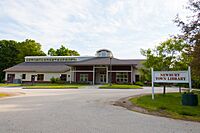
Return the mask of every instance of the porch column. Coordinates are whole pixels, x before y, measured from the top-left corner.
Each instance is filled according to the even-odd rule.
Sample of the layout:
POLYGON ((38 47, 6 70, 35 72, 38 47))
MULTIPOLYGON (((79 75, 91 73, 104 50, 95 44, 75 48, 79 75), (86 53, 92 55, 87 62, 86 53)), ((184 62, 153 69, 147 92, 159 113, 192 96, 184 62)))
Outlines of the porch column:
POLYGON ((72 71, 71 70, 72 68, 70 66, 70 85, 72 81, 72 71))
POLYGON ((93 66, 93 86, 95 83, 95 66, 93 66))
POLYGON ((106 83, 108 83, 108 65, 106 68, 106 83))
POLYGON ((133 67, 131 65, 131 83, 133 83, 133 67))
POLYGON ((76 66, 74 69, 74 82, 76 82, 76 66))

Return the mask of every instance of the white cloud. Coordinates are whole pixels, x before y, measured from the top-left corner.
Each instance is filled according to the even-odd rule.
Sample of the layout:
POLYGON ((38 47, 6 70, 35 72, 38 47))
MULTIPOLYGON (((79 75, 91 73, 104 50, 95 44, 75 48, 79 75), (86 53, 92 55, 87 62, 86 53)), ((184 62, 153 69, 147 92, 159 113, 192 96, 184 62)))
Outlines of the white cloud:
POLYGON ((23 40, 27 38, 32 38, 39 42, 43 45, 43 49, 46 51, 51 47, 58 48, 63 43, 70 48, 78 50, 83 55, 90 55, 100 48, 107 48, 113 51, 115 57, 124 58, 143 58, 140 54, 140 48, 154 47, 155 43, 159 40, 161 41, 169 37, 169 34, 174 34, 178 33, 178 29, 172 21, 180 11, 184 15, 183 6, 186 2, 186 0, 130 0, 62 0, 30 0, 26 1, 22 0, 0 0, 0 39, 10 39, 23 40))

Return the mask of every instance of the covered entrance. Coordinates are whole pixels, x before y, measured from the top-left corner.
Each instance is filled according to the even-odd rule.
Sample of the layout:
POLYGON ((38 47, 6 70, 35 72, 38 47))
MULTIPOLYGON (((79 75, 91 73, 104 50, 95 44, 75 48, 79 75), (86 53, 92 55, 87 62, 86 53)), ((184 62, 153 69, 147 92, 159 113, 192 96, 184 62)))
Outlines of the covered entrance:
POLYGON ((107 80, 108 82, 108 78, 107 73, 108 75, 107 71, 107 67, 94 67, 95 73, 94 74, 95 80, 95 84, 103 84, 108 83, 107 80))

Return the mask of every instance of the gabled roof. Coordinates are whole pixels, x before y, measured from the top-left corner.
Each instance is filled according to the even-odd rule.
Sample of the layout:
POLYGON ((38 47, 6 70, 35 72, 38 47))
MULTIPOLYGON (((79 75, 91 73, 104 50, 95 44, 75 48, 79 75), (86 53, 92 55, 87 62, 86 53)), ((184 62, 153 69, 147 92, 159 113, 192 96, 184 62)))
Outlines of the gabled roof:
POLYGON ((53 72, 51 73, 58 72, 65 72, 69 70, 70 68, 68 67, 66 62, 24 62, 4 70, 4 71, 9 72, 53 72))
MULTIPOLYGON (((61 72, 59 73, 65 72, 70 70, 70 66, 79 66, 104 65, 109 65, 110 63, 110 58, 106 57, 94 57, 94 58, 81 61, 71 62, 24 62, 9 68, 4 70, 4 71, 9 72, 53 72, 51 73, 61 72)), ((139 67, 141 66, 141 62, 146 61, 143 59, 138 59, 122 60, 114 58, 111 59, 111 64, 114 65, 120 65, 118 66, 126 65, 130 65, 134 66, 139 67)))
MULTIPOLYGON (((87 65, 109 65, 110 63, 110 58, 106 57, 96 57, 94 58, 82 61, 72 62, 66 65, 70 66, 74 66, 87 65)), ((141 62, 146 60, 142 59, 136 59, 124 60, 113 58, 111 60, 111 64, 114 65, 132 65, 137 66, 135 65, 140 65, 141 62)))

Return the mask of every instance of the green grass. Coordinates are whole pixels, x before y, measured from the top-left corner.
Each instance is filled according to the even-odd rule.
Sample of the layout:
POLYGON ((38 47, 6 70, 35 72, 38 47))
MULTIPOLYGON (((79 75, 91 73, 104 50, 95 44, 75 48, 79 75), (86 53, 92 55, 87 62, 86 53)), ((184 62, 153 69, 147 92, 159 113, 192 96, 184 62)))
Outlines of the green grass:
MULTIPOLYGON (((181 94, 179 93, 169 93, 165 95, 161 94, 156 94, 154 100, 151 99, 151 95, 147 95, 130 99, 131 102, 136 105, 146 109, 151 112, 158 112, 164 115, 165 116, 167 116, 178 119, 184 119, 189 120, 200 121, 200 104, 197 106, 191 107, 193 106, 183 106, 181 103, 181 94)), ((200 95, 198 95, 199 100, 200 99, 200 95)))
POLYGON ((9 94, 4 93, 0 93, 0 98, 3 97, 9 96, 9 94))
POLYGON ((64 86, 60 86, 56 85, 58 86, 27 86, 22 88, 25 89, 77 89, 80 87, 76 86, 71 86, 73 85, 69 86, 66 86, 62 85, 64 86))
POLYGON ((44 83, 34 83, 33 85, 31 84, 13 84, 9 83, 11 84, 0 84, 0 87, 12 87, 23 86, 24 89, 32 89, 30 88, 35 89, 41 89, 39 88, 43 89, 41 88, 46 89, 54 89, 52 88, 56 89, 60 89, 73 88, 78 88, 86 85, 84 84, 60 84, 44 83))
POLYGON ((13 84, 9 83, 9 84, 4 83, 0 83, 0 87, 14 87, 21 86, 21 84, 13 84))
POLYGON ((132 85, 118 84, 112 84, 111 86, 108 84, 104 85, 103 85, 98 88, 105 89, 103 88, 108 89, 140 89, 143 87, 136 85, 132 85))
POLYGON ((36 83, 32 85, 23 84, 24 87, 22 88, 27 89, 67 89, 72 88, 76 89, 80 87, 85 86, 84 84, 59 84, 45 83, 36 83))
POLYGON ((83 84, 64 84, 50 83, 36 83, 32 84, 22 84, 22 86, 76 86, 80 87, 81 86, 86 86, 83 84))

